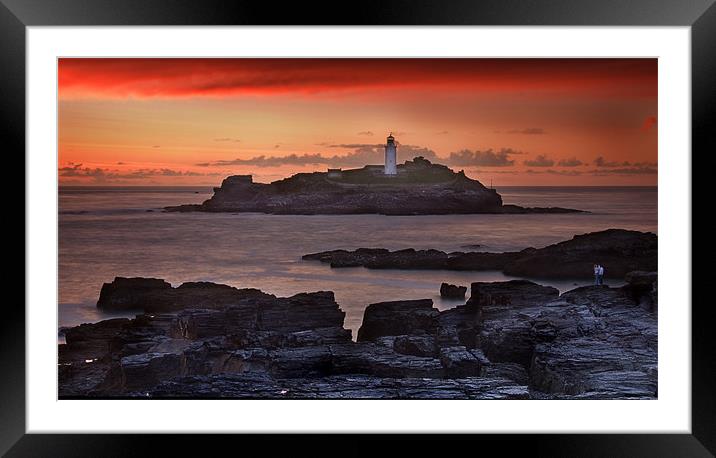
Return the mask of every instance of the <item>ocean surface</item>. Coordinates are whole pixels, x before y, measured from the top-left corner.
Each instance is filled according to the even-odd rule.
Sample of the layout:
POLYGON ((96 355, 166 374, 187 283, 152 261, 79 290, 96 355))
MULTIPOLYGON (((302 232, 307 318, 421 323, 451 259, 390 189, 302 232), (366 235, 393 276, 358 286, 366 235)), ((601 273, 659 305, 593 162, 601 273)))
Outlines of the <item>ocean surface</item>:
MULTIPOLYGON (((130 277, 139 276, 161 278, 176 286, 185 281, 211 281, 239 287, 252 287, 281 296, 320 290, 333 290, 337 301, 346 313, 346 327, 352 329, 355 338, 365 307, 370 303, 392 300, 431 298, 438 309, 450 308, 462 302, 441 299, 438 292, 441 281, 468 286, 473 281, 496 281, 514 278, 495 272, 407 271, 357 268, 332 269, 326 264, 300 260, 303 254, 340 248, 351 249, 362 247, 434 249, 446 251, 472 251, 471 245, 481 245, 477 250, 494 252, 544 246, 571 238, 578 234, 612 228, 632 229, 657 233, 657 187, 497 187, 505 203, 527 206, 556 206, 588 210, 590 214, 509 215, 386 216, 374 215, 294 216, 254 214, 164 213, 163 206, 202 202, 213 194, 210 187, 91 187, 62 187, 59 192, 59 294, 58 327, 66 327, 123 315, 99 312, 95 306, 102 284, 118 276, 130 277)), ((537 280, 564 291, 592 282, 590 277, 560 281, 537 280)))

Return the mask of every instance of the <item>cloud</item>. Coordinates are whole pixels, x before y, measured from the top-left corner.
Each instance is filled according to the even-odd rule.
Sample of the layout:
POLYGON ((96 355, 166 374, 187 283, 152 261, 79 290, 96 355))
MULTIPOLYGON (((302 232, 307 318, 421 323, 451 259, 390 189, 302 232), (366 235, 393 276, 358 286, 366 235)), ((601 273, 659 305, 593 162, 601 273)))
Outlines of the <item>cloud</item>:
POLYGON ((450 133, 446 130, 444 130, 442 131, 436 132, 436 135, 446 135, 450 133))
POLYGON ((523 161, 523 164, 528 166, 535 167, 550 167, 554 165, 555 161, 549 158, 545 155, 538 155, 532 160, 527 160, 523 161))
POLYGON ((491 169, 487 170, 483 169, 467 169, 467 172, 475 174, 491 174, 489 175, 498 174, 506 174, 515 175, 519 173, 517 170, 509 170, 491 169))
MULTIPOLYGON (((292 154, 281 156, 256 156, 248 159, 218 160, 220 161, 198 163, 196 166, 209 167, 249 166, 262 167, 277 167, 285 165, 301 166, 322 164, 331 167, 361 167, 367 164, 382 164, 384 160, 384 145, 362 144, 339 144, 330 146, 352 149, 355 151, 342 155, 326 155, 319 153, 292 154)), ((432 149, 411 145, 401 145, 398 149, 398 155, 399 161, 409 160, 417 156, 421 156, 432 161, 440 161, 436 153, 432 149)))
POLYGON ((354 143, 353 143, 346 144, 336 144, 322 145, 327 146, 331 148, 344 148, 348 149, 371 148, 378 148, 384 146, 381 144, 354 143))
POLYGON ((593 162, 597 167, 609 168, 624 167, 629 167, 645 169, 656 168, 658 164, 655 162, 650 162, 646 161, 642 162, 638 162, 622 161, 623 162, 615 161, 607 161, 601 156, 596 158, 593 162))
POLYGON ((629 161, 617 162, 619 161, 609 161, 605 160, 603 156, 599 156, 592 162, 598 167, 614 167, 629 166, 631 165, 629 161))
POLYGON ((319 164, 323 164, 328 159, 317 153, 315 154, 304 154, 302 155, 292 154, 284 156, 268 156, 262 155, 247 159, 219 160, 220 161, 198 163, 195 165, 204 167, 215 166, 223 167, 228 166, 241 166, 276 167, 284 165, 292 165, 301 166, 319 164))
POLYGON ((546 134, 546 132, 543 128, 539 128, 533 127, 534 128, 514 129, 509 131, 506 133, 512 134, 535 135, 542 135, 546 134))
POLYGON ((565 167, 576 167, 584 164, 583 162, 575 157, 574 157, 562 159, 558 162, 558 166, 565 167))
POLYGON ((616 168, 608 169, 598 169, 590 171, 590 173, 597 176, 614 175, 640 175, 657 174, 659 170, 655 167, 649 166, 639 166, 637 167, 616 168))
POLYGON ((504 148, 497 152, 490 149, 484 151, 464 149, 457 152, 452 152, 447 159, 447 164, 455 166, 466 166, 501 167, 514 165, 514 160, 510 159, 510 155, 520 153, 508 148, 504 148))
POLYGON ((219 138, 214 138, 213 141, 218 142, 231 142, 236 143, 241 142, 241 140, 237 138, 227 137, 223 137, 219 138))
POLYGON ((649 116, 647 117, 646 117, 641 128, 642 131, 646 132, 652 129, 652 127, 656 126, 657 124, 657 120, 656 116, 649 116))
MULTIPOLYGON (((262 155, 244 159, 240 158, 198 163, 194 165, 202 167, 224 167, 243 166, 265 168, 287 166, 317 166, 351 168, 359 168, 369 164, 382 164, 384 160, 384 146, 379 144, 334 144, 330 147, 352 149, 353 151, 343 154, 308 153, 273 156, 262 155)), ((401 145, 398 149, 398 163, 421 156, 433 162, 455 167, 461 167, 476 173, 507 173, 507 170, 498 170, 502 167, 511 167, 516 164, 512 156, 526 153, 509 148, 503 148, 498 151, 492 149, 484 150, 473 150, 465 149, 450 153, 448 157, 441 157, 432 149, 415 145, 401 145)), ((539 174, 550 174, 564 176, 593 175, 636 175, 657 173, 656 163, 645 162, 633 163, 623 162, 616 166, 600 157, 595 163, 606 164, 593 170, 568 170, 546 169, 555 165, 562 167, 574 167, 586 164, 574 157, 562 159, 558 162, 544 155, 538 155, 534 159, 522 161, 525 166, 544 168, 540 170, 513 171, 516 173, 539 174)))
POLYGON ((532 175, 533 174, 547 174, 565 176, 578 176, 585 175, 598 176, 621 175, 642 175, 657 174, 658 170, 653 167, 625 167, 621 168, 614 168, 586 170, 559 170, 553 169, 537 170, 527 169, 524 173, 532 175))
POLYGON ((58 169, 58 175, 63 178, 77 178, 90 179, 98 183, 131 180, 137 180, 160 177, 185 177, 208 176, 215 176, 221 174, 215 173, 202 173, 191 171, 179 171, 167 168, 146 168, 129 171, 122 171, 114 169, 85 167, 80 164, 70 163, 69 165, 58 169))
POLYGON ((524 172, 530 174, 548 174, 566 176, 578 176, 583 174, 583 171, 573 170, 561 170, 549 169, 536 171, 536 170, 529 169, 524 172))
POLYGON ((365 58, 355 59, 287 58, 61 58, 57 67, 60 99, 81 97, 135 98, 217 97, 295 93, 311 96, 326 92, 363 90, 369 88, 380 90, 402 89, 483 91, 491 93, 537 91, 572 92, 636 97, 655 96, 657 92, 657 59, 432 59, 418 58, 395 59, 365 58))
POLYGON ((369 131, 360 131, 362 132, 358 132, 357 135, 362 136, 373 136, 374 134, 373 132, 369 131))

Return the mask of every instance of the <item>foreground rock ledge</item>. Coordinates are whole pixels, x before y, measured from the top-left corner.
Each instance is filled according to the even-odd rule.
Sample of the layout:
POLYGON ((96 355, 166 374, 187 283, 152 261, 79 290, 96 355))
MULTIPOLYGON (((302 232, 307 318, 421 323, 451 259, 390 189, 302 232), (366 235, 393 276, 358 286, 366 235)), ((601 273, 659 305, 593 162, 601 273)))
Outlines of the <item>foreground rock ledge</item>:
POLYGON ((103 302, 137 309, 157 307, 154 301, 164 294, 172 300, 158 303, 163 312, 144 312, 131 319, 113 319, 66 329, 66 343, 59 346, 59 398, 340 398, 493 399, 562 398, 585 399, 652 399, 656 397, 657 366, 656 273, 640 272, 629 275, 631 282, 619 289, 602 286, 578 288, 559 296, 558 290, 526 281, 471 284, 471 298, 463 305, 442 312, 434 308, 431 300, 384 302, 367 306, 356 343, 343 325, 344 316, 331 292, 306 293, 284 298, 208 283, 173 288, 160 279, 117 279, 103 288, 103 302), (200 300, 200 306, 191 305, 192 300, 200 300))
POLYGON ((398 176, 386 177, 383 173, 383 167, 367 166, 360 169, 344 170, 334 177, 327 172, 299 173, 287 178, 267 184, 253 182, 251 175, 238 175, 226 177, 220 187, 214 188, 214 195, 203 203, 165 207, 166 212, 256 212, 274 214, 293 214, 304 215, 327 214, 364 214, 409 215, 498 213, 514 214, 531 213, 583 213, 577 210, 554 207, 544 208, 527 208, 514 205, 503 205, 501 196, 493 189, 488 188, 478 181, 469 178, 461 171, 456 173, 444 165, 434 164, 420 156, 397 166, 398 176))
POLYGON ((360 248, 354 251, 334 250, 304 255, 303 260, 316 260, 326 263, 335 268, 361 266, 372 269, 440 269, 466 271, 499 270, 508 275, 536 278, 590 278, 593 274, 593 264, 599 263, 605 267, 605 277, 622 279, 630 271, 656 271, 658 258, 657 237, 654 233, 615 229, 608 230, 578 235, 569 240, 538 249, 528 248, 518 252, 491 253, 487 252, 445 252, 437 250, 422 250, 408 249, 393 251, 377 248, 360 248))

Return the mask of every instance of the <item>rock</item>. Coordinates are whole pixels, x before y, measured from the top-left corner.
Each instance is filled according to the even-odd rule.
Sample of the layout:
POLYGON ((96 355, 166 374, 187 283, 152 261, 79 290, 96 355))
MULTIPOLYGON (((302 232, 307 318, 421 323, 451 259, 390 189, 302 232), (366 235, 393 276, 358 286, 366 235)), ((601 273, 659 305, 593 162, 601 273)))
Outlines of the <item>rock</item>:
POLYGON ((593 265, 597 263, 605 267, 605 278, 622 278, 629 272, 635 270, 657 270, 657 237, 654 233, 615 229, 609 229, 604 231, 576 235, 570 240, 525 253, 513 262, 507 265, 503 271, 506 275, 525 276, 535 278, 593 278, 593 265))
MULTIPOLYGON (((657 286, 655 274, 634 272, 625 287, 592 286, 577 288, 560 295, 555 289, 526 281, 473 283, 468 303, 439 312, 429 300, 383 302, 367 306, 356 343, 343 325, 344 316, 331 292, 304 293, 284 298, 254 292, 245 297, 229 286, 189 282, 176 289, 155 282, 148 282, 164 291, 147 293, 160 304, 181 303, 186 307, 163 313, 144 313, 132 319, 114 319, 65 329, 66 343, 58 346, 59 398, 235 398, 278 399, 282 398, 389 399, 655 399, 657 391, 657 318, 639 302, 657 286), (196 308, 188 298, 200 299, 196 308), (231 302, 226 297, 241 297, 231 302)), ((131 289, 118 294, 126 298, 137 294, 131 289)), ((148 299, 140 294, 136 302, 148 299)))
POLYGON ((462 286, 458 286, 446 283, 442 283, 440 289, 440 293, 441 297, 461 299, 464 299, 468 287, 462 286))
POLYGON ((143 309, 148 304, 148 300, 152 295, 152 293, 163 292, 171 288, 171 285, 163 280, 151 278, 132 278, 116 277, 112 283, 104 283, 101 289, 100 295, 96 307, 111 310, 143 309))
POLYGON ((605 278, 623 278, 626 273, 637 270, 657 270, 657 236, 652 233, 614 229, 603 231, 579 235, 570 240, 538 249, 530 248, 517 252, 492 253, 478 252, 457 252, 447 253, 437 250, 420 250, 408 249, 393 251, 382 249, 335 250, 304 255, 303 260, 318 260, 337 268, 362 266, 372 269, 438 269, 468 271, 499 270, 509 275, 537 278, 593 278, 593 264, 599 263, 605 267, 605 278))
POLYGON ((491 377, 508 379, 513 381, 519 385, 530 385, 529 375, 524 365, 513 363, 495 363, 491 362, 489 365, 485 366, 483 373, 484 377, 491 377))
POLYGON ((283 332, 292 332, 330 327, 342 327, 346 315, 335 301, 333 291, 320 291, 312 293, 301 293, 290 297, 261 302, 259 307, 258 322, 259 329, 283 332))
POLYGON ((385 177, 383 168, 369 165, 359 169, 343 170, 339 177, 329 176, 328 172, 301 173, 268 184, 254 183, 250 175, 237 175, 227 177, 218 188, 214 188, 214 196, 199 205, 195 204, 165 207, 165 211, 184 212, 194 211, 217 212, 258 212, 276 214, 356 214, 415 215, 436 214, 580 212, 568 209, 555 209, 525 208, 513 205, 503 207, 501 196, 493 189, 489 189, 476 180, 470 179, 461 171, 456 173, 444 165, 434 164, 424 158, 418 157, 397 166, 398 176, 385 177))
POLYGON ((627 283, 624 287, 625 290, 643 309, 656 313, 658 309, 658 298, 657 289, 658 277, 656 272, 633 271, 626 274, 625 279, 627 283))
POLYGON ((404 378, 416 377, 421 378, 443 378, 446 370, 438 359, 430 357, 422 357, 397 353, 390 348, 370 342, 359 342, 346 344, 330 345, 329 348, 332 355, 331 374, 364 374, 381 377, 404 378))
POLYGON ((471 284, 471 296, 468 302, 480 308, 490 307, 490 311, 500 307, 517 307, 541 304, 556 299, 559 295, 559 290, 553 287, 543 286, 533 282, 525 280, 513 280, 502 282, 476 282, 471 284))
POLYGON ((437 357, 439 348, 436 340, 433 336, 425 335, 421 335, 417 336, 399 336, 393 339, 393 347, 394 351, 401 354, 425 357, 437 357))
POLYGON ((327 345, 316 346, 296 347, 278 349, 271 353, 270 373, 277 377, 318 377, 330 375, 333 369, 333 360, 335 356, 327 345))
POLYGON ((479 376, 486 360, 483 354, 479 352, 480 358, 474 354, 465 347, 459 346, 455 347, 448 347, 440 349, 440 360, 446 371, 446 375, 451 378, 459 378, 475 376, 479 376))
POLYGON ((481 323, 481 318, 480 309, 474 305, 469 303, 447 310, 441 311, 438 317, 438 322, 437 341, 441 347, 450 346, 464 346, 470 349, 476 348, 478 344, 478 336, 481 323))
POLYGON ((592 286, 574 289, 551 301, 543 299, 531 304, 525 301, 518 305, 484 305, 482 312, 483 319, 479 343, 492 365, 485 373, 510 378, 505 372, 498 369, 502 363, 517 363, 528 371, 532 388, 537 395, 553 398, 655 398, 657 339, 656 317, 639 307, 624 289, 599 286, 592 286), (627 372, 635 376, 629 380, 627 372))
POLYGON ((141 390, 157 385, 160 381, 172 378, 181 375, 181 361, 179 355, 172 353, 144 353, 125 357, 121 359, 121 366, 124 380, 123 389, 128 391, 141 390))
POLYGON ((264 399, 459 399, 530 399, 530 394, 527 386, 517 384, 512 380, 494 377, 486 378, 480 377, 464 378, 456 380, 445 379, 387 378, 362 375, 343 375, 314 379, 278 379, 264 375, 248 374, 179 377, 162 383, 149 393, 149 397, 158 399, 171 398, 183 398, 194 399, 199 398, 264 399))
POLYGON ((363 321, 357 335, 357 342, 372 341, 379 337, 412 334, 434 334, 437 328, 437 318, 439 314, 438 310, 433 307, 432 299, 397 301, 371 304, 365 309, 363 321))
POLYGON ((657 280, 658 276, 657 272, 632 271, 625 275, 625 281, 633 287, 644 287, 650 289, 657 280))
POLYGON ((198 308, 218 308, 228 305, 251 301, 258 303, 263 300, 270 301, 276 297, 254 289, 238 289, 230 286, 206 282, 195 282, 185 283, 176 288, 172 288, 170 284, 161 279, 141 278, 130 278, 116 277, 113 282, 103 284, 97 308, 116 311, 121 310, 141 310, 155 313, 179 310, 189 307, 198 308))
POLYGON ((605 345, 604 340, 587 337, 582 337, 574 339, 538 345, 531 369, 531 378, 535 388, 547 393, 557 393, 559 397, 586 395, 590 398, 654 398, 656 394, 656 355, 648 356, 644 353, 617 346, 605 345), (650 375, 652 367, 655 371, 650 375))
MULTIPOLYGON (((286 298, 274 298, 270 300, 263 300, 257 303, 248 302, 242 305, 231 305, 221 309, 190 309, 179 312, 173 322, 172 331, 174 336, 191 339, 235 335, 242 336, 247 339, 266 337, 272 332, 283 335, 300 331, 318 332, 317 329, 342 327, 345 314, 336 303, 332 292, 318 292, 314 293, 304 293, 286 298), (250 335, 244 331, 256 331, 250 335), (257 333, 263 331, 262 336, 257 333)), ((334 337, 343 332, 343 336, 350 337, 350 331, 332 331, 334 337)), ((300 338, 300 334, 293 337, 300 338)), ((320 335, 313 338, 319 339, 320 335)))
POLYGON ((102 357, 109 351, 111 342, 124 329, 129 325, 130 320, 125 318, 117 318, 113 319, 105 320, 95 324, 84 324, 74 327, 66 328, 64 332, 66 345, 61 347, 65 353, 67 361, 82 361, 95 358, 102 357))

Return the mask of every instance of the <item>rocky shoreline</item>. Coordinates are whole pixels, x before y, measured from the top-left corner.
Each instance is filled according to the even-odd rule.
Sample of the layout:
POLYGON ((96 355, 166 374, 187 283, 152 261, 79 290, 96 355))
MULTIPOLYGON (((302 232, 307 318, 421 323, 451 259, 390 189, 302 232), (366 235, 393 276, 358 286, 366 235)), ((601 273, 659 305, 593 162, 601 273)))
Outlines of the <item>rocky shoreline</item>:
POLYGON ((462 305, 443 311, 435 309, 430 299, 369 304, 354 342, 343 324, 345 316, 330 291, 299 294, 281 298, 252 289, 239 289, 207 282, 186 283, 175 288, 160 279, 118 278, 103 286, 97 306, 109 310, 141 310, 134 319, 112 319, 65 329, 66 344, 59 344, 59 398, 88 398, 387 399, 654 399, 657 395, 657 277, 655 272, 630 272, 623 288, 600 286, 578 288, 560 295, 556 289, 527 281, 472 283, 470 298, 462 305))
POLYGON ((406 249, 394 251, 380 248, 361 248, 351 251, 339 249, 304 255, 302 259, 328 263, 332 268, 355 267, 361 266, 371 269, 421 269, 471 271, 496 270, 509 275, 524 277, 560 279, 589 278, 593 275, 593 263, 599 263, 605 267, 605 277, 622 279, 630 271, 656 271, 658 261, 657 237, 654 233, 614 229, 608 230, 578 235, 569 240, 538 249, 529 248, 516 252, 493 253, 476 251, 447 253, 443 251, 406 249))
POLYGON ((382 173, 383 167, 368 166, 358 169, 337 171, 335 176, 328 172, 299 173, 290 177, 267 184, 253 182, 252 175, 236 175, 225 178, 220 187, 214 188, 214 196, 200 204, 192 204, 164 207, 167 212, 253 212, 290 215, 350 214, 419 215, 494 213, 513 214, 554 213, 587 213, 579 210, 554 207, 540 207, 528 208, 515 205, 503 205, 502 198, 497 192, 466 176, 463 171, 455 172, 443 165, 432 163, 420 156, 397 166, 398 176, 387 177, 382 173))

